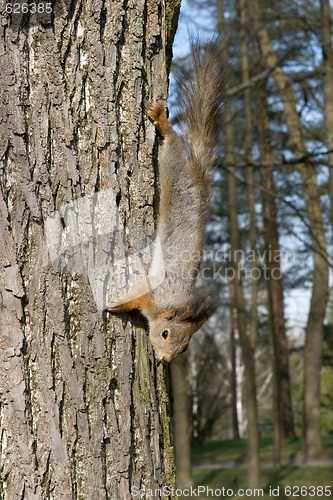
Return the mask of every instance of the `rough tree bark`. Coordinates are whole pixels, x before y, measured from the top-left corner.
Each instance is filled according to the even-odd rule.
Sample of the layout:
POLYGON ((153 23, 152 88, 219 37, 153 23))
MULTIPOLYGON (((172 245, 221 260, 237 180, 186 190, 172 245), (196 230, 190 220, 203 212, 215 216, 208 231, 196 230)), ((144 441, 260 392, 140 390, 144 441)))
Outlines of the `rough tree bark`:
MULTIPOLYGON (((4 499, 131 499, 131 487, 147 489, 173 484, 173 453, 170 438, 167 370, 155 365, 151 348, 139 319, 135 329, 128 317, 116 318, 104 317, 96 295, 99 290, 92 273, 57 267, 48 252, 46 223, 49 217, 66 204, 97 192, 115 193, 119 223, 125 248, 131 227, 154 227, 155 180, 152 156, 155 132, 143 113, 149 98, 166 95, 172 40, 178 15, 179 1, 152 0, 144 2, 108 0, 66 1, 53 3, 53 13, 26 14, 18 13, 4 14, 1 25, 0 192, 0 443, 1 469, 0 496, 4 499)), ((86 227, 99 228, 93 209, 81 229, 84 234, 86 227)), ((110 234, 103 241, 105 253, 117 252, 110 234)), ((106 220, 115 207, 104 207, 106 220)), ((4 11, 5 1, 0 1, 0 12, 4 11)), ((66 229, 66 217, 61 220, 66 229)), ((73 259, 78 249, 72 249, 73 259)))

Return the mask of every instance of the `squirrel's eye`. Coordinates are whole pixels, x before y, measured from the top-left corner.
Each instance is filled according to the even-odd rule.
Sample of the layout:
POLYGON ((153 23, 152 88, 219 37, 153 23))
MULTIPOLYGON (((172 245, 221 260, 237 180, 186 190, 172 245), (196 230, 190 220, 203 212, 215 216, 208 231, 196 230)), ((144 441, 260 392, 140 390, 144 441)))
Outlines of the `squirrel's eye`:
POLYGON ((169 334, 169 330, 167 328, 165 331, 164 329, 161 333, 161 337, 166 340, 168 338, 169 334))

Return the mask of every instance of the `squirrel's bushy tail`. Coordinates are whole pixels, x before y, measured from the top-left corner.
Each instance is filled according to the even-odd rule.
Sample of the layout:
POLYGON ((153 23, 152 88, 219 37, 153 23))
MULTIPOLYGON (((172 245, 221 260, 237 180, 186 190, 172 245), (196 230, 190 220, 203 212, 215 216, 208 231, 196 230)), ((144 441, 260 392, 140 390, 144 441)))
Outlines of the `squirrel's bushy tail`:
POLYGON ((222 115, 221 109, 226 96, 225 52, 220 39, 203 47, 199 44, 192 44, 192 66, 190 70, 182 72, 178 77, 178 97, 181 109, 180 122, 190 162, 196 176, 211 177, 211 167, 215 164, 218 145, 221 141, 222 115))

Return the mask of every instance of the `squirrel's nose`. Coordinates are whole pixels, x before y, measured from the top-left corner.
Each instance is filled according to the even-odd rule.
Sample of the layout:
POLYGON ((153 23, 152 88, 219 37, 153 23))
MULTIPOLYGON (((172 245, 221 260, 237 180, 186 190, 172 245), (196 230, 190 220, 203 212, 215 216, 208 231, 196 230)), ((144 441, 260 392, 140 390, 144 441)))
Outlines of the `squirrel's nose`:
POLYGON ((169 364, 169 362, 165 359, 167 358, 162 357, 164 358, 158 359, 157 360, 157 365, 162 364, 165 366, 169 364))

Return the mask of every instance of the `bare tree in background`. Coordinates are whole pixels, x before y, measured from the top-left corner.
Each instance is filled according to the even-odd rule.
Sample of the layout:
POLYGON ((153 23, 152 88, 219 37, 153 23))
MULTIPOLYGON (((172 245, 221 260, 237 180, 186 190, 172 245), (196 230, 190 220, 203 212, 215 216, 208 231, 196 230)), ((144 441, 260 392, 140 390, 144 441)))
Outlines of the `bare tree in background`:
POLYGON ((320 9, 321 39, 323 59, 323 69, 324 73, 323 78, 324 102, 325 110, 324 116, 325 124, 325 141, 328 152, 329 180, 329 186, 330 206, 331 210, 330 217, 332 226, 333 224, 333 60, 332 37, 332 29, 331 10, 329 0, 321 0, 320 5, 320 9))
POLYGON ((313 255, 313 271, 312 290, 310 308, 306 330, 306 338, 304 354, 304 423, 303 427, 304 451, 306 457, 313 457, 318 455, 321 449, 320 426, 320 373, 322 346, 323 326, 328 296, 328 271, 327 248, 323 222, 323 216, 318 187, 316 166, 308 158, 308 151, 297 108, 297 102, 293 86, 292 78, 283 70, 273 49, 272 43, 262 15, 264 11, 260 1, 257 2, 256 11, 257 32, 261 53, 267 69, 271 69, 271 74, 282 101, 284 114, 288 132, 288 141, 297 160, 297 168, 302 180, 304 198, 313 255))
POLYGON ((259 94, 258 111, 258 129, 260 149, 260 155, 262 163, 262 196, 264 231, 266 255, 266 265, 269 273, 267 283, 268 290, 269 320, 270 335, 273 354, 273 369, 274 441, 274 459, 276 463, 280 462, 280 456, 282 439, 294 437, 294 427, 291 397, 289 358, 284 309, 283 285, 280 258, 281 250, 279 242, 277 214, 277 206, 275 198, 276 193, 273 174, 274 172, 269 120, 268 115, 266 80, 261 83, 261 90, 259 94))

